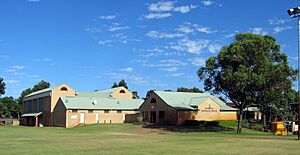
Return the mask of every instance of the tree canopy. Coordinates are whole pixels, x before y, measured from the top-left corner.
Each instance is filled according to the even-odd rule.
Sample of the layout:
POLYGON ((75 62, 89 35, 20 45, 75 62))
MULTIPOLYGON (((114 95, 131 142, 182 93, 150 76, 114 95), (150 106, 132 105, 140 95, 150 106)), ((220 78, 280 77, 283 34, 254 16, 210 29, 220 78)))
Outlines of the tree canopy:
POLYGON ((287 55, 280 52, 280 45, 276 43, 276 41, 274 37, 267 35, 263 36, 247 33, 236 34, 234 42, 228 46, 224 46, 218 54, 219 55, 210 57, 206 62, 205 67, 200 68, 197 73, 200 79, 204 81, 204 88, 206 91, 210 91, 215 94, 223 94, 233 102, 239 110, 238 123, 237 133, 241 132, 242 126, 242 120, 243 110, 250 105, 255 105, 261 107, 265 106, 270 107, 269 105, 278 107, 278 104, 282 105, 287 103, 286 96, 292 87, 292 83, 295 79, 297 72, 288 64, 287 55))
POLYGON ((182 87, 178 87, 177 90, 177 92, 189 92, 198 93, 202 93, 205 91, 200 90, 200 89, 195 87, 191 88, 182 87))
POLYGON ((119 83, 115 82, 114 83, 112 87, 111 88, 121 87, 122 86, 126 88, 127 90, 128 88, 127 84, 124 79, 122 79, 119 83))
POLYGON ((6 85, 3 80, 4 80, 4 79, 0 77, 0 96, 4 94, 5 94, 5 87, 6 89, 5 85, 6 85))

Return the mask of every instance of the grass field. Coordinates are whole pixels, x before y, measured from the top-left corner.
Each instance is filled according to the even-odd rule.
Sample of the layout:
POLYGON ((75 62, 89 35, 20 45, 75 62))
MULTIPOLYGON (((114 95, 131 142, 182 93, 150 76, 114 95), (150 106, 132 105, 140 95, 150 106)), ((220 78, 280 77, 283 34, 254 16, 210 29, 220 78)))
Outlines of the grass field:
POLYGON ((114 125, 91 125, 83 126, 71 129, 59 128, 44 128, 22 127, 0 126, 0 154, 51 154, 128 154, 168 154, 172 155, 177 154, 194 155, 203 154, 280 154, 284 155, 291 154, 300 154, 300 141, 296 141, 296 136, 275 136, 271 134, 252 131, 244 129, 244 133, 240 135, 236 135, 234 131, 208 132, 193 132, 193 130, 186 130, 172 131, 161 129, 143 128, 139 125, 124 124, 114 125))

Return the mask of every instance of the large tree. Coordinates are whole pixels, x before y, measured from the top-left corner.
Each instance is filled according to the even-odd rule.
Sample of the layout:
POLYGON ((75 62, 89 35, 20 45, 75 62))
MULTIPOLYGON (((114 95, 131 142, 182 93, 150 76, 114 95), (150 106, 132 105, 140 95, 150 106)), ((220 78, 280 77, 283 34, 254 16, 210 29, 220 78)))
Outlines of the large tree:
MULTIPOLYGON (((235 104, 239 111, 238 114, 238 122, 237 133, 240 133, 242 128, 243 110, 251 105, 255 105, 261 107, 272 102, 272 106, 277 106, 274 101, 276 100, 278 94, 283 94, 280 91, 284 90, 284 88, 291 88, 292 82, 295 78, 296 71, 288 65, 287 56, 284 54, 280 53, 280 47, 276 42, 275 38, 268 35, 262 36, 254 34, 247 33, 243 34, 237 34, 233 43, 228 46, 224 46, 218 54, 217 56, 212 56, 206 61, 206 65, 198 70, 198 75, 200 79, 204 81, 205 90, 210 91, 216 94, 223 94, 231 100, 235 104), (269 96, 268 101, 264 98, 269 96)), ((280 101, 276 104, 282 104, 280 101)))
POLYGON ((17 118, 15 117, 19 118, 19 114, 20 108, 22 108, 13 97, 5 97, 0 99, 0 117, 8 118, 12 116, 12 117, 17 118))
POLYGON ((4 79, 0 77, 0 96, 4 94, 5 94, 5 87, 6 89, 5 85, 6 85, 3 80, 4 79))

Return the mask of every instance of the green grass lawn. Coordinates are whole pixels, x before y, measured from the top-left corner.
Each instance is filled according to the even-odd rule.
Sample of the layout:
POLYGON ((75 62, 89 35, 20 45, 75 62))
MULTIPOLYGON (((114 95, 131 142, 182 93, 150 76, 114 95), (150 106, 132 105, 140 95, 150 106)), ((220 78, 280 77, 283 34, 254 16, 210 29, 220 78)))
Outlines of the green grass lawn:
POLYGON ((284 155, 291 154, 300 154, 300 141, 296 141, 296 136, 275 136, 271 134, 245 130, 243 134, 238 135, 233 131, 209 132, 194 132, 189 130, 179 131, 172 131, 160 129, 147 128, 143 128, 139 125, 125 124, 103 125, 91 125, 83 126, 71 129, 59 128, 44 128, 22 127, 0 126, 0 154, 51 154, 128 154, 147 154, 151 155, 156 154, 182 154, 186 155, 191 154, 195 155, 202 154, 280 154, 284 155))

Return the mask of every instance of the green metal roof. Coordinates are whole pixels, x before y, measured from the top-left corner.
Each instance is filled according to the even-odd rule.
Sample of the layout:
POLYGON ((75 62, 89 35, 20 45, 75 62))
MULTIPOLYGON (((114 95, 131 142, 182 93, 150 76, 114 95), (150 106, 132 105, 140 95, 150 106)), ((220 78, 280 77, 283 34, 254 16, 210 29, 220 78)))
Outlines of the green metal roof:
POLYGON ((142 99, 121 99, 111 98, 91 97, 82 97, 76 96, 74 97, 61 97, 61 99, 67 109, 95 109, 108 110, 112 109, 117 110, 132 110, 139 109, 139 106, 145 101, 142 99), (96 101, 98 103, 94 104, 92 103, 96 101))
POLYGON ((40 113, 27 113, 20 116, 22 117, 36 117, 42 114, 42 112, 38 112, 40 113))
POLYGON ((115 88, 108 89, 93 91, 95 92, 78 92, 76 96, 81 97, 94 97, 107 98, 111 97, 112 93, 121 88, 123 87, 117 87, 115 88))
POLYGON ((177 109, 195 110, 196 109, 192 106, 197 106, 209 98, 210 98, 220 106, 221 110, 237 110, 233 108, 228 106, 221 100, 219 98, 209 94, 205 93, 196 93, 180 92, 160 91, 154 91, 157 95, 169 105, 177 109))

